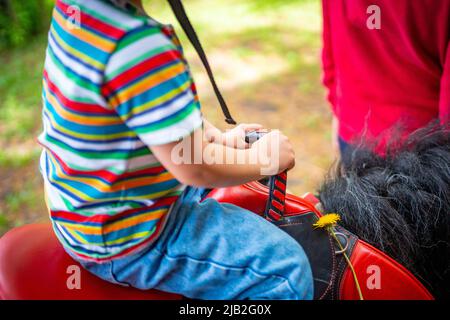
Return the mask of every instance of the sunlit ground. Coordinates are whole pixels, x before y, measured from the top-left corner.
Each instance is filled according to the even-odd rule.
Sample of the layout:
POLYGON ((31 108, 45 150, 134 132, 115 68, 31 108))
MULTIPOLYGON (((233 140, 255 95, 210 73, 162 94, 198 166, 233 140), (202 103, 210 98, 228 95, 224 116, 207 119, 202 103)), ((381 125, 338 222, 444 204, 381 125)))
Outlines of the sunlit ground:
MULTIPOLYGON (((269 128, 278 128, 290 137, 295 146, 297 165, 289 174, 289 190, 300 195, 307 191, 314 191, 322 179, 333 158, 330 145, 330 114, 320 82, 321 13, 319 0, 245 0, 190 0, 184 2, 206 50, 220 86, 235 118, 240 122, 258 122, 269 128)), ((45 36, 38 37, 26 48, 0 54, 0 234, 16 225, 46 219, 47 214, 44 205, 41 181, 37 166, 39 147, 34 141, 41 128, 40 111, 41 74, 45 47, 45 36)), ((197 84, 204 114, 212 122, 223 129, 227 128, 202 65, 181 31, 178 31, 197 84)), ((163 0, 147 0, 147 11, 161 22, 170 23, 179 28, 163 0)))

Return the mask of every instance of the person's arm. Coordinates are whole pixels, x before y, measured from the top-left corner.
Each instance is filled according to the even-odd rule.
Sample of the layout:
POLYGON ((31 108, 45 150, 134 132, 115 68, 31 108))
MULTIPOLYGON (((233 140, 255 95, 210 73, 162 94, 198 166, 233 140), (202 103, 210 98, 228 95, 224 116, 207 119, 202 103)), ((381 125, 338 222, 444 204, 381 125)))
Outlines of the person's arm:
POLYGON ((330 21, 332 12, 329 8, 329 0, 322 0, 323 22, 323 32, 322 36, 323 40, 322 57, 322 61, 323 75, 322 82, 328 91, 327 94, 327 99, 331 105, 332 115, 331 133, 332 143, 332 148, 336 155, 339 155, 339 144, 338 140, 339 136, 338 132, 339 124, 339 120, 337 115, 336 98, 336 81, 335 66, 332 47, 331 26, 330 21))
POLYGON ((223 132, 212 124, 207 120, 203 117, 203 130, 205 138, 208 142, 212 142, 221 143, 222 139, 222 136, 223 132))
POLYGON ((322 67, 323 69, 322 82, 328 91, 327 95, 327 99, 331 105, 333 113, 336 113, 336 76, 334 59, 332 47, 331 26, 330 20, 332 12, 329 8, 329 0, 322 0, 323 18, 323 29, 322 38, 323 42, 322 53, 322 67))
POLYGON ((291 144, 287 138, 278 131, 272 131, 253 144, 251 148, 245 149, 238 149, 205 140, 201 127, 189 136, 185 137, 182 141, 151 147, 153 153, 163 165, 169 171, 181 182, 188 185, 216 188, 237 185, 261 179, 268 174, 275 174, 295 166, 295 155, 291 144))
POLYGON ((446 57, 444 65, 443 72, 441 79, 440 88, 439 114, 440 119, 442 124, 450 124, 450 42, 449 42, 446 53, 446 57))

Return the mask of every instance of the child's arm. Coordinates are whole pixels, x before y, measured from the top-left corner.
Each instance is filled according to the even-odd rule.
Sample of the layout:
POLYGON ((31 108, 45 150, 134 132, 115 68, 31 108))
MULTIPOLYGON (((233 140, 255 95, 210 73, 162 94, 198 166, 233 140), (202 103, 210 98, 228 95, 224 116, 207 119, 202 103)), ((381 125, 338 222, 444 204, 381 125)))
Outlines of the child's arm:
POLYGON ((154 154, 167 170, 171 172, 180 182, 190 185, 206 187, 223 187, 237 185, 252 181, 258 180, 264 177, 264 170, 268 170, 273 174, 292 168, 295 163, 295 155, 291 144, 287 138, 278 131, 272 131, 264 136, 247 149, 238 149, 215 143, 211 143, 203 138, 203 130, 199 128, 182 141, 151 147, 154 154), (190 154, 182 164, 178 160, 181 150, 190 154), (226 163, 225 154, 229 160, 234 158, 234 162, 226 163), (242 159, 241 164, 237 163, 236 159, 242 159), (194 159, 201 160, 195 163, 194 159))
POLYGON ((250 146, 245 142, 245 134, 250 131, 258 130, 262 130, 262 125, 253 123, 254 124, 247 124, 243 123, 236 126, 232 129, 225 132, 223 132, 213 125, 207 120, 203 118, 204 133, 207 141, 222 144, 234 148, 245 149, 250 146))
MULTIPOLYGON (((122 37, 110 57, 104 71, 102 90, 102 94, 109 108, 115 111, 122 121, 136 137, 130 135, 132 139, 139 138, 138 147, 143 150, 141 143, 149 147, 164 167, 168 170, 180 181, 186 184, 209 187, 216 187, 236 185, 261 178, 263 173, 274 174, 292 166, 294 162, 292 147, 285 136, 276 131, 265 136, 249 148, 245 144, 241 149, 229 147, 223 137, 228 136, 229 132, 223 134, 202 118, 196 92, 192 90, 193 82, 187 66, 177 45, 157 26, 147 26, 129 32, 122 37), (220 139, 215 144, 209 139, 203 139, 203 126, 213 130, 220 139), (181 136, 185 150, 183 163, 177 155, 180 145, 181 136), (230 159, 240 159, 242 164, 225 164, 225 154, 230 159), (267 148, 257 148, 258 145, 267 148)), ((134 157, 137 164, 151 155, 135 153, 134 157)), ((241 140, 245 133, 241 125, 234 131, 241 140)))

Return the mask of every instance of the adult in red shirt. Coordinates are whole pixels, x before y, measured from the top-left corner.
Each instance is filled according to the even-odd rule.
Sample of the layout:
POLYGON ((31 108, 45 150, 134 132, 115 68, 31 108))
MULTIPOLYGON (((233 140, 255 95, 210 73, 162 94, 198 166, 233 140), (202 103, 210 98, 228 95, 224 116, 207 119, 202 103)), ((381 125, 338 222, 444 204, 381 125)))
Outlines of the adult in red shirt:
POLYGON ((324 42, 323 53, 324 84, 329 90, 328 99, 331 104, 335 117, 335 126, 343 155, 349 145, 376 138, 379 152, 383 152, 390 129, 395 128, 404 136, 438 118, 444 123, 448 123, 450 116, 450 50, 449 46, 450 24, 450 0, 323 0, 323 13, 324 23, 323 38, 324 42))

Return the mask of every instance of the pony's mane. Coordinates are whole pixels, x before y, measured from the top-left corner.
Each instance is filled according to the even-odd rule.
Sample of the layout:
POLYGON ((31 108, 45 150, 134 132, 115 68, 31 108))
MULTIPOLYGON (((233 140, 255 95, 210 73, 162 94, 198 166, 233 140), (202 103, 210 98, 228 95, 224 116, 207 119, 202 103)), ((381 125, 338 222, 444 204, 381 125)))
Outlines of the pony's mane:
POLYGON ((449 298, 450 270, 449 262, 450 250, 450 124, 444 125, 433 123, 427 127, 416 131, 408 139, 401 141, 397 139, 388 147, 386 155, 378 156, 367 147, 359 146, 352 151, 346 163, 340 162, 336 164, 319 190, 319 197, 325 212, 337 212, 341 214, 342 220, 341 225, 369 243, 385 252, 413 272, 430 290, 438 298, 449 298))

